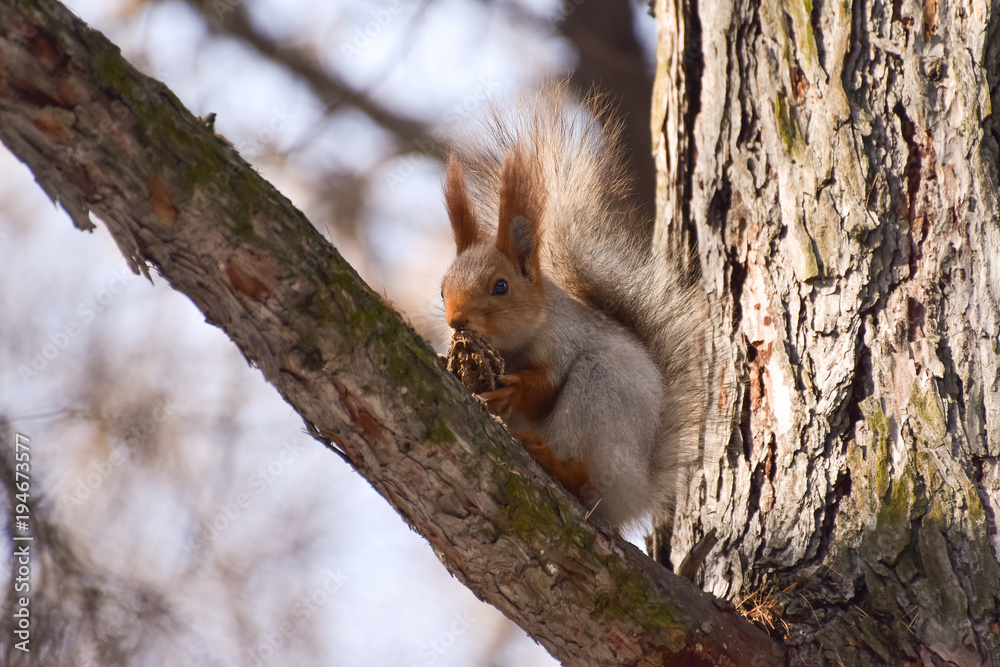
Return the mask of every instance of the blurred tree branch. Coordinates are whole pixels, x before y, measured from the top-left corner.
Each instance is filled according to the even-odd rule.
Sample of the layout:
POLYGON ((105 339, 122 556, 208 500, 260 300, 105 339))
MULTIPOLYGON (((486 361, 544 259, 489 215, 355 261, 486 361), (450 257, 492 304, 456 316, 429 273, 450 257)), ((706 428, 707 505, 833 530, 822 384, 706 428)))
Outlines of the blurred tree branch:
POLYGON ((650 123, 650 102, 653 84, 652 67, 647 63, 635 32, 632 3, 627 0, 617 0, 606 2, 584 2, 563 0, 564 17, 558 24, 559 31, 575 45, 580 58, 570 78, 574 88, 581 92, 596 90, 608 95, 624 125, 623 140, 626 158, 634 176, 636 204, 642 209, 641 220, 648 222, 650 234, 655 213, 655 168, 653 157, 650 123))
MULTIPOLYGON (((652 68, 645 58, 634 28, 633 6, 629 0, 615 0, 607 2, 583 2, 566 0, 555 22, 531 13, 517 3, 505 3, 499 6, 515 23, 530 24, 533 29, 547 29, 563 35, 577 49, 579 63, 567 77, 579 95, 597 91, 607 96, 624 125, 623 140, 627 162, 634 176, 634 199, 644 214, 639 218, 649 223, 651 233, 654 214, 655 167, 653 162, 650 126, 650 101, 652 89, 652 68)), ((303 81, 331 114, 346 106, 359 111, 396 139, 401 154, 416 150, 440 161, 448 148, 435 134, 431 125, 388 109, 366 93, 354 88, 335 72, 321 64, 304 46, 279 42, 255 26, 242 5, 214 0, 186 0, 201 15, 214 35, 238 40, 303 81)))
POLYGON ((213 34, 237 39, 301 79, 326 107, 328 113, 345 106, 354 108, 364 114, 380 127, 396 137, 402 144, 409 145, 419 139, 439 157, 445 154, 446 146, 431 135, 431 127, 422 122, 399 114, 385 107, 364 93, 355 89, 329 69, 324 67, 310 54, 300 47, 279 43, 259 30, 250 20, 243 5, 238 3, 225 3, 221 6, 211 0, 186 0, 202 15, 213 34))
POLYGON ((604 535, 584 520, 582 509, 532 463, 511 438, 439 364, 432 350, 368 288, 307 220, 201 121, 191 115, 167 88, 132 69, 115 47, 56 2, 41 0, 0 4, 0 139, 32 169, 41 187, 67 211, 78 228, 92 229, 91 213, 103 221, 132 267, 146 274, 150 264, 228 336, 301 415, 313 436, 348 460, 433 547, 446 567, 478 596, 497 607, 566 664, 753 664, 782 661, 782 649, 728 607, 657 565, 632 546, 604 535))

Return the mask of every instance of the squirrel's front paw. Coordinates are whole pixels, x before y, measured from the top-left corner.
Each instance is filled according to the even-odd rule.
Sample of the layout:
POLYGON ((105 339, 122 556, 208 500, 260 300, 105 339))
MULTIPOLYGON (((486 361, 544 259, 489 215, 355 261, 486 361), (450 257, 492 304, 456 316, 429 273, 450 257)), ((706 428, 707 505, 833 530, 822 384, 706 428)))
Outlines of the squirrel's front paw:
POLYGON ((515 435, 527 452, 544 470, 557 479, 563 487, 589 507, 593 506, 593 499, 596 495, 593 486, 590 481, 589 471, 583 461, 577 458, 571 458, 564 460, 559 459, 552 450, 534 431, 520 431, 515 435))
POLYGON ((522 390, 521 378, 516 374, 505 374, 498 377, 500 387, 495 390, 485 392, 480 395, 486 403, 489 410, 495 414, 508 418, 520 402, 522 390))

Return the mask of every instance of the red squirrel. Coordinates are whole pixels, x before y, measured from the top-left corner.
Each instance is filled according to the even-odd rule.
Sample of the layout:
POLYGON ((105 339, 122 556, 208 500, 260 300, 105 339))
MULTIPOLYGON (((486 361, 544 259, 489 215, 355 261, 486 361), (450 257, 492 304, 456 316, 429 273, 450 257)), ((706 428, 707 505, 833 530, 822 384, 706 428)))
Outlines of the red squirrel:
POLYGON ((445 199, 458 254, 442 283, 447 325, 481 333, 503 357, 507 370, 496 389, 481 395, 490 409, 505 419, 510 430, 536 461, 602 521, 621 527, 651 515, 671 517, 679 470, 697 455, 702 321, 698 317, 693 288, 680 278, 675 262, 652 251, 652 225, 638 226, 630 209, 616 128, 602 123, 601 115, 588 108, 572 108, 562 87, 544 90, 533 104, 511 114, 496 112, 488 119, 488 129, 464 150, 451 154, 445 180, 445 199))

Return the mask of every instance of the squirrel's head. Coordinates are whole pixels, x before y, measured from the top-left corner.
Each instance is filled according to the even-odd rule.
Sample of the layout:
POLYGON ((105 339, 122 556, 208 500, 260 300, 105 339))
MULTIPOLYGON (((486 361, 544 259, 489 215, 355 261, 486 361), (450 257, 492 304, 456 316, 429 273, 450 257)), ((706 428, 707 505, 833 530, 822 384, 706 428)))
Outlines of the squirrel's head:
POLYGON ((501 352, 519 350, 532 339, 545 318, 545 295, 540 263, 540 229, 544 198, 544 190, 529 157, 521 150, 513 150, 505 161, 499 195, 499 215, 495 239, 484 232, 466 187, 462 168, 454 152, 449 160, 445 188, 446 202, 456 242, 458 256, 445 277, 442 287, 447 323, 454 329, 468 329, 483 335, 501 352))

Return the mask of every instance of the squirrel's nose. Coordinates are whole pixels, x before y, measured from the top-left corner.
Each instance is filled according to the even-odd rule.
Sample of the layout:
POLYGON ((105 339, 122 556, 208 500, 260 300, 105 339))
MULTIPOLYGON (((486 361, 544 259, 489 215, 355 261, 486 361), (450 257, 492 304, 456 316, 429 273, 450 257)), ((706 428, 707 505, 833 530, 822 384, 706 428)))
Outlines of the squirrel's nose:
POLYGON ((444 301, 446 321, 449 327, 456 330, 464 328, 468 324, 469 318, 465 308, 469 303, 469 299, 464 291, 451 288, 442 288, 442 297, 444 301))
POLYGON ((460 308, 455 305, 446 302, 445 307, 446 323, 453 329, 459 329, 464 328, 468 321, 467 317, 460 308))

